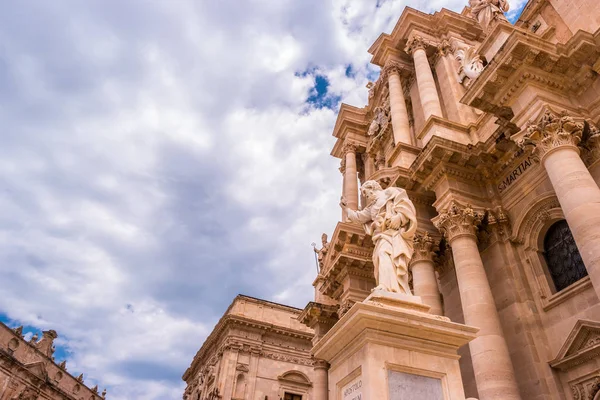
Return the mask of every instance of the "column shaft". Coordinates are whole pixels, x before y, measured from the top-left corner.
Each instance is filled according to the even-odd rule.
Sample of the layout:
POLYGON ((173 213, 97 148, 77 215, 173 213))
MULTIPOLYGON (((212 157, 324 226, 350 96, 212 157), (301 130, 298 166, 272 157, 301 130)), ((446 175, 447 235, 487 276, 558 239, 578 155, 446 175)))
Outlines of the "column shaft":
POLYGON ((368 180, 375 171, 374 159, 373 156, 367 153, 364 153, 364 157, 363 159, 365 167, 365 180, 368 180))
POLYGON ((419 95, 423 109, 425 122, 430 116, 435 115, 442 118, 442 113, 441 106, 435 82, 427 56, 425 50, 422 48, 416 48, 413 52, 413 56, 415 67, 416 78, 419 92, 419 95))
POLYGON ((344 196, 347 202, 348 207, 353 210, 358 210, 358 178, 357 174, 356 151, 354 146, 350 145, 345 152, 345 161, 346 161, 344 177, 344 196))
POLYGON ((600 299, 600 189, 592 177, 579 155, 577 148, 573 146, 566 146, 557 148, 547 153, 543 158, 543 163, 554 189, 568 224, 590 277, 596 294, 600 299))
POLYGON ((414 261, 411 266, 412 270, 414 294, 421 297, 424 303, 430 306, 431 308, 429 312, 436 315, 443 315, 443 309, 441 299, 434 268, 434 264, 432 260, 421 259, 423 260, 414 261))
POLYGON ((315 374, 314 375, 313 387, 314 389, 314 400, 328 400, 328 370, 327 363, 323 361, 318 360, 315 364, 314 369, 315 374))
POLYGON ((463 311, 466 324, 480 328, 477 338, 469 343, 475 376, 480 400, 521 400, 507 345, 503 335, 498 314, 490 287, 478 249, 475 235, 461 235, 454 238, 450 243, 452 250, 463 311))
POLYGON ((409 123, 409 118, 400 77, 400 76, 397 70, 393 70, 389 72, 388 81, 389 87, 390 109, 394 140, 395 145, 401 143, 411 145, 413 141, 409 123))

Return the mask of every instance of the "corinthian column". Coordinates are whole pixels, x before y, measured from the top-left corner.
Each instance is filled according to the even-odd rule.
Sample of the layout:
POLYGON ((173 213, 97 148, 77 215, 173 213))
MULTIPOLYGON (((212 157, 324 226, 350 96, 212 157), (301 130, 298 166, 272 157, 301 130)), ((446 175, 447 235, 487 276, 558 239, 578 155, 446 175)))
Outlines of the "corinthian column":
POLYGON ((350 143, 344 144, 343 150, 345 163, 344 180, 344 196, 346 200, 348 208, 352 210, 358 210, 358 182, 356 156, 356 145, 350 143))
POLYGON ((443 315, 443 309, 441 299, 434 267, 434 251, 437 246, 433 238, 426 233, 424 235, 418 234, 414 236, 414 250, 410 265, 412 270, 414 294, 421 297, 424 303, 431 307, 429 313, 437 315, 443 315))
POLYGON ((476 382, 480 400, 521 400, 509 352, 503 334, 499 318, 492 293, 477 246, 476 227, 481 221, 482 216, 469 207, 461 208, 454 204, 449 211, 441 213, 434 219, 434 223, 445 235, 452 249, 459 291, 465 320, 465 324, 480 328, 477 338, 469 343, 476 382))
POLYGON ((537 124, 531 124, 527 129, 525 136, 518 144, 523 147, 534 146, 534 152, 540 159, 546 170, 587 270, 596 293, 600 299, 600 189, 586 167, 579 154, 578 144, 582 136, 583 123, 579 123, 565 113, 558 115, 547 109, 537 124))
POLYGON ((329 365, 326 361, 322 360, 316 359, 314 363, 314 378, 313 382, 314 392, 314 400, 328 400, 328 373, 329 365))
POLYGON ((387 74, 388 78, 390 105, 390 109, 394 140, 394 144, 402 143, 412 145, 412 140, 409 122, 409 117, 404 96, 400 75, 400 71, 397 65, 392 64, 388 64, 384 70, 387 74))
POLYGON ((417 84, 420 98, 423 109, 425 121, 429 119, 430 116, 435 115, 442 118, 442 112, 435 81, 431 69, 425 50, 426 46, 426 42, 420 36, 416 36, 409 41, 405 51, 413 56, 417 84))

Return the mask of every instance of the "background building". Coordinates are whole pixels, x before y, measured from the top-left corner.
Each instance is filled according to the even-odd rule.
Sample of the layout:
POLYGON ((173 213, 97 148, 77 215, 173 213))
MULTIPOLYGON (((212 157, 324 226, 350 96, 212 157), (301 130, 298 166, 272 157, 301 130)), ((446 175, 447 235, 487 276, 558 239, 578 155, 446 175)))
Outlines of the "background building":
MULTIPOLYGON (((530 0, 515 27, 507 22, 499 11, 504 1, 492 0, 457 13, 445 9, 429 15, 407 7, 390 34, 382 34, 368 50, 381 73, 377 81, 368 84, 369 103, 363 108, 342 104, 333 134, 337 139, 331 155, 341 159, 342 194, 352 210, 364 205, 358 187, 367 180, 405 188, 417 208, 419 225, 411 267, 413 291, 437 314, 480 329, 478 337, 462 349, 461 368, 466 395, 483 400, 537 399, 600 399, 600 130, 600 5, 586 0, 530 0)), ((304 400, 333 398, 332 386, 324 383, 326 362, 309 359, 308 342, 316 343, 355 303, 364 300, 374 286, 371 238, 343 215, 320 256, 321 269, 314 283, 316 299, 295 315, 313 331, 304 331, 306 366, 300 367, 314 391, 294 392, 304 400)), ((235 372, 238 350, 225 354, 226 331, 221 320, 183 377, 189 383, 187 394, 198 393, 193 383, 212 365, 221 398, 264 399, 272 395, 256 390, 258 379, 235 372), (247 388, 241 393, 234 388, 239 378, 247 388)), ((273 383, 287 366, 270 373, 273 383)), ((259 324, 268 314, 250 316, 259 324)), ((265 359, 261 365, 274 365, 279 364, 265 359)))
POLYGON ((99 394, 97 386, 91 389, 84 384, 83 374, 76 378, 67 372, 66 362, 56 363, 53 356, 54 351, 53 342, 58 336, 54 330, 44 331, 41 340, 36 333, 29 342, 22 337, 22 328, 11 329, 0 322, 0 400, 37 400, 47 399, 66 400, 100 400, 105 398, 106 390, 99 394))
POLYGON ((314 382, 313 372, 314 368, 310 353, 313 332, 298 320, 301 310, 291 307, 238 294, 194 358, 191 365, 183 376, 187 386, 184 396, 185 400, 223 399, 277 399, 294 400, 311 398, 314 382))

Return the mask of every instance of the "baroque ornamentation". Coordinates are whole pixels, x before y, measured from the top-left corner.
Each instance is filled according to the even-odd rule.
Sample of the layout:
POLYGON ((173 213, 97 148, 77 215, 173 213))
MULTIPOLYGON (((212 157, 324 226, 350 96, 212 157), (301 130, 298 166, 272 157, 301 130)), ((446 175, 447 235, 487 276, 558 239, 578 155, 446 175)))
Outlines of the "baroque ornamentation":
POLYGON ((497 239, 502 240, 507 239, 510 235, 510 223, 508 217, 502 207, 498 206, 497 208, 491 209, 486 210, 488 227, 491 228, 497 239))
POLYGON ((415 208, 404 188, 390 187, 384 190, 377 181, 366 181, 361 188, 361 193, 367 200, 367 206, 359 211, 348 209, 343 199, 340 205, 344 208, 350 221, 362 224, 366 233, 371 236, 375 245, 373 252, 374 275, 377 283, 375 290, 400 293, 411 294, 408 282, 408 265, 413 253, 413 240, 417 225, 415 208))
POLYGON ((452 45, 449 40, 445 39, 443 39, 438 46, 438 48, 440 55, 445 56, 451 55, 454 54, 454 49, 452 45))
POLYGON ((374 117, 369 127, 368 136, 374 140, 378 140, 383 134, 387 128, 389 124, 390 120, 389 110, 384 106, 380 106, 375 108, 374 117))
POLYGON ((584 381, 571 385, 571 388, 574 400, 593 400, 595 395, 600 391, 600 376, 594 376, 584 381))
POLYGON ((438 249, 439 242, 430 236, 428 232, 423 233, 425 234, 416 233, 413 240, 414 246, 414 250, 411 262, 422 261, 422 260, 433 261, 435 256, 435 253, 438 249))
POLYGON ((31 388, 27 387, 25 387, 18 395, 14 396, 11 400, 37 400, 39 397, 35 390, 31 388))
POLYGON ((468 46, 464 46, 455 51, 455 59, 459 62, 458 79, 459 83, 463 83, 466 77, 471 80, 466 83, 468 84, 479 77, 485 68, 481 59, 473 47, 468 46))
POLYGON ((529 122, 525 136, 517 143, 520 147, 525 149, 533 147, 535 155, 541 159, 551 151, 556 148, 564 146, 576 147, 582 139, 583 123, 577 122, 565 112, 556 115, 552 110, 546 109, 543 115, 537 123, 529 122))
POLYGON ((446 237, 449 242, 460 236, 467 235, 476 237, 476 231, 477 227, 481 222, 483 218, 482 213, 476 211, 469 205, 462 207, 454 203, 453 203, 448 210, 439 214, 434 220, 434 224, 446 237))

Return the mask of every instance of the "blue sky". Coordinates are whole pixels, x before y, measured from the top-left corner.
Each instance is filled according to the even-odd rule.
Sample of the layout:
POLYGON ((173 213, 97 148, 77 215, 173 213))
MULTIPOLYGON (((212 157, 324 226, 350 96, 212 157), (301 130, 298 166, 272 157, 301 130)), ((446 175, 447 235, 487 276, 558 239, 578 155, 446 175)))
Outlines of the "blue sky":
POLYGON ((328 155, 334 142, 331 133, 340 101, 359 106, 366 104, 366 83, 379 72, 368 66, 368 48, 381 32, 390 32, 406 4, 427 12, 446 7, 460 12, 467 0, 364 1, 342 0, 263 1, 249 0, 146 2, 139 0, 59 0, 48 2, 26 0, 3 3, 0 18, 0 117, 3 142, 0 148, 0 241, 0 319, 12 326, 25 325, 27 335, 51 328, 58 332, 56 360, 67 359, 69 371, 76 375, 84 371, 88 385, 108 388, 110 399, 179 399, 184 387, 180 378, 208 333, 236 294, 241 293, 303 307, 312 297, 315 268, 311 242, 320 243, 321 232, 331 233, 340 215, 338 204, 341 182, 337 161, 328 155))

